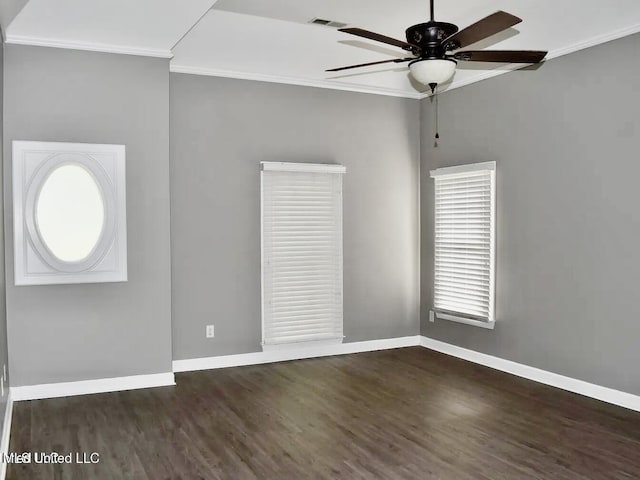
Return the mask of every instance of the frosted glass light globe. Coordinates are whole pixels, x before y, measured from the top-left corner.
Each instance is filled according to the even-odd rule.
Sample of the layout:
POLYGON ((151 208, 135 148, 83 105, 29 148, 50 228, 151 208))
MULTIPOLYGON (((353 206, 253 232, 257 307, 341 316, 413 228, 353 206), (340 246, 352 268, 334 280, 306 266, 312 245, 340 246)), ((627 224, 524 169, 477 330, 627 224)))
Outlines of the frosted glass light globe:
POLYGON ((456 67, 456 63, 454 60, 442 59, 425 59, 412 62, 409 66, 411 74, 415 80, 424 85, 435 84, 441 84, 451 79, 455 72, 456 67))

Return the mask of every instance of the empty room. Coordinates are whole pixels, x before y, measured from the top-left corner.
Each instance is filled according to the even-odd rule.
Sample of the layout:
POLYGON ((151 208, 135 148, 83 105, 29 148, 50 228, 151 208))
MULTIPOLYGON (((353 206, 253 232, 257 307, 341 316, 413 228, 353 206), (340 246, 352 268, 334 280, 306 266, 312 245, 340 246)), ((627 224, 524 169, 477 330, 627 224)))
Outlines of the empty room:
POLYGON ((0 0, 0 332, 0 480, 640 480, 640 187, 640 2, 580 0, 400 0, 0 0))

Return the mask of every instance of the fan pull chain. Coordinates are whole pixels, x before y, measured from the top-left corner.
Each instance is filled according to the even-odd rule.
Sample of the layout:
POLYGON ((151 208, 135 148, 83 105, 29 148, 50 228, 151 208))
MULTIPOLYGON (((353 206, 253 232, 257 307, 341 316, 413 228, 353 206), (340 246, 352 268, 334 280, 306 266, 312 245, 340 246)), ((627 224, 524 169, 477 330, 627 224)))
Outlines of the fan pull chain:
POLYGON ((429 85, 431 89, 432 97, 436 97, 435 98, 435 133, 434 148, 438 148, 438 139, 440 138, 439 133, 439 110, 438 99, 439 95, 436 89, 437 85, 438 84, 432 83, 429 85))
POLYGON ((439 95, 436 91, 435 96, 436 109, 435 118, 436 131, 435 134, 435 139, 439 139, 440 138, 439 133, 439 95))

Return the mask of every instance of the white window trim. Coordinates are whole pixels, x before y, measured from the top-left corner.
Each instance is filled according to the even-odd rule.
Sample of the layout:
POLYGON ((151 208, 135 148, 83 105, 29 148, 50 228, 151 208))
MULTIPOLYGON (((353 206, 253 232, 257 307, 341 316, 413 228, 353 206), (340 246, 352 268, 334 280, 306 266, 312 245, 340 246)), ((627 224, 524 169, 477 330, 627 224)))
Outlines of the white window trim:
MULTIPOLYGON (((264 278, 265 273, 264 266, 265 253, 264 244, 264 207, 263 203, 264 195, 264 177, 262 172, 267 171, 300 172, 306 172, 346 174, 346 167, 342 165, 332 164, 299 163, 289 162, 270 162, 264 161, 260 163, 261 176, 260 174, 260 217, 261 247, 261 331, 262 337, 261 344, 263 351, 285 351, 293 349, 322 347, 339 344, 343 343, 344 335, 337 338, 333 338, 298 342, 292 342, 277 344, 265 344, 264 336, 265 330, 265 322, 264 301, 265 303, 264 278)), ((343 285, 340 286, 343 292, 343 285)))
POLYGON ((473 319, 467 317, 456 315, 451 314, 440 311, 434 310, 430 310, 430 321, 434 322, 435 318, 452 321, 455 322, 493 330, 495 326, 495 320, 489 321, 485 321, 473 319))
POLYGON ((125 166, 126 149, 124 145, 26 141, 13 141, 12 148, 14 248, 14 282, 15 286, 115 282, 127 281, 126 191, 125 166), (35 197, 50 172, 67 163, 80 164, 94 177, 105 202, 105 227, 100 239, 91 255, 81 262, 63 262, 50 253, 40 238, 35 223, 35 197), (66 158, 70 156, 74 159, 70 163, 66 158))
POLYGON ((300 348, 306 349, 320 347, 324 347, 342 344, 343 342, 344 336, 341 337, 330 339, 317 340, 301 342, 293 342, 278 344, 263 344, 262 348, 264 352, 272 352, 287 351, 300 348))
POLYGON ((261 171, 275 171, 298 172, 336 173, 341 174, 346 173, 346 167, 342 165, 330 164, 299 163, 288 162, 261 162, 261 171))
MULTIPOLYGON (((470 164, 439 168, 430 171, 430 177, 435 178, 443 176, 447 176, 454 179, 456 175, 465 175, 472 172, 485 171, 490 171, 492 176, 491 183, 491 212, 492 218, 490 231, 492 240, 490 247, 490 264, 489 268, 490 274, 489 288, 490 294, 490 309, 493 317, 486 321, 469 317, 453 312, 447 312, 434 309, 430 310, 430 316, 429 320, 432 322, 437 318, 488 329, 494 329, 496 320, 495 315, 495 299, 496 293, 495 282, 496 270, 495 266, 496 226, 497 221, 496 200, 496 192, 497 188, 496 179, 496 161, 470 164)), ((433 234, 435 243, 435 228, 433 234)))
POLYGON ((430 171, 431 178, 435 178, 441 176, 448 176, 458 174, 465 174, 478 171, 484 171, 489 170, 496 171, 496 161, 491 161, 489 162, 485 162, 438 168, 430 171))

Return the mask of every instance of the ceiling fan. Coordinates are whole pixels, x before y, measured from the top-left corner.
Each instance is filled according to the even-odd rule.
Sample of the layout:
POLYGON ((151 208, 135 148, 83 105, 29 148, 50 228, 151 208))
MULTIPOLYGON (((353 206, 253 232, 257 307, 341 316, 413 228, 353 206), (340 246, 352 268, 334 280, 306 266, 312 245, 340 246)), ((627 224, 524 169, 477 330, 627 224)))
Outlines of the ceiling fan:
POLYGON ((406 29, 407 42, 359 28, 341 28, 339 31, 398 47, 413 53, 413 57, 397 58, 325 70, 331 72, 387 63, 401 63, 408 62, 411 75, 419 82, 430 87, 433 93, 438 84, 448 81, 455 72, 457 61, 470 61, 532 64, 541 62, 546 57, 547 51, 521 50, 459 50, 520 23, 522 19, 503 11, 496 12, 461 30, 454 24, 434 20, 434 0, 430 0, 430 21, 414 25, 406 29))

